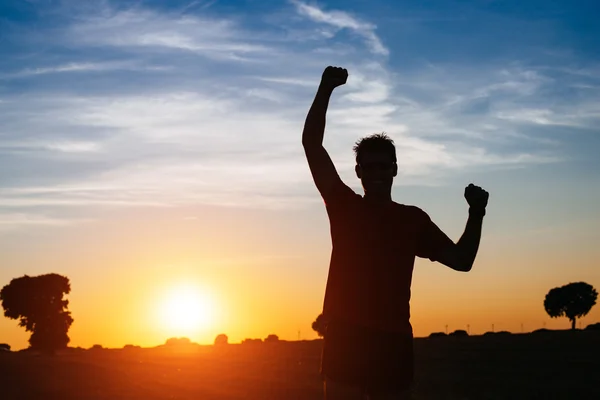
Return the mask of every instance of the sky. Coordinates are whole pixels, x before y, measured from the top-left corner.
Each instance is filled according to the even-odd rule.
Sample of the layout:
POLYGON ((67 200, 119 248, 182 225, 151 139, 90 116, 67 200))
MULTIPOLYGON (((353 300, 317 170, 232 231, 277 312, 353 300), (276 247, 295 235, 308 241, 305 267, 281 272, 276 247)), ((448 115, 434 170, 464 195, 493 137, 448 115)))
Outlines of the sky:
MULTIPOLYGON (((600 212, 600 29, 596 20, 600 7, 596 1, 368 1, 110 1, 4 0, 0 7, 0 286, 19 276, 57 272, 71 279, 70 307, 75 321, 69 332, 72 346, 159 345, 170 337, 184 336, 206 345, 222 332, 233 342, 275 334, 288 340, 317 338, 310 325, 321 310, 331 247, 327 214, 311 178, 300 142, 303 122, 326 65, 348 68, 349 82, 335 91, 331 101, 324 144, 344 181, 361 194, 360 182, 353 173, 352 145, 362 136, 384 131, 396 142, 399 170, 392 193, 396 202, 420 206, 454 241, 459 239, 468 215, 463 190, 471 182, 491 192, 479 253, 472 272, 460 273, 418 258, 413 279, 411 307, 415 336, 461 328, 478 335, 490 330, 529 331, 540 328, 567 329, 568 319, 550 319, 543 309, 544 296, 551 288, 582 280, 600 288, 600 212), (170 323, 162 310, 184 289, 197 293, 208 313, 197 326, 170 323)), ((1 318, 0 339, 16 348, 27 347, 28 334, 13 320, 1 318)), ((600 321, 599 304, 582 321, 582 326, 600 321)))

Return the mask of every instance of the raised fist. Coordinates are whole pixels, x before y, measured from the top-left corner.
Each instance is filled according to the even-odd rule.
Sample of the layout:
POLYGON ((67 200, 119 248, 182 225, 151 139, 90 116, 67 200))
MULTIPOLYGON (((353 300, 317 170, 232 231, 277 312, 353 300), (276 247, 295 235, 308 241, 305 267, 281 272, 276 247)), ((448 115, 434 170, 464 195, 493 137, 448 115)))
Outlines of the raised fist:
POLYGON ((348 76, 348 71, 345 69, 340 67, 328 66, 324 71, 322 77, 321 84, 329 88, 333 89, 337 87, 346 83, 348 76))
POLYGON ((479 212, 485 212, 485 207, 487 206, 489 195, 489 193, 480 187, 476 186, 471 183, 465 189, 464 195, 467 202, 472 210, 479 212))

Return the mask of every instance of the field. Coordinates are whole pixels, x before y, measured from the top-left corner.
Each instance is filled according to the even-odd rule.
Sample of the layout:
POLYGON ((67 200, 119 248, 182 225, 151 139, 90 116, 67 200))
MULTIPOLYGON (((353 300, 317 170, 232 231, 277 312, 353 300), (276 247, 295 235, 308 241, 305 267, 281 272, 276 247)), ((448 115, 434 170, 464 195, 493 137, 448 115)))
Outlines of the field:
MULTIPOLYGON (((188 348, 122 349, 106 350, 73 350, 53 357, 41 356, 27 352, 0 353, 0 399, 5 400, 38 399, 48 400, 85 399, 138 399, 142 400, 175 399, 237 399, 260 400, 265 399, 316 400, 322 398, 322 388, 318 373, 322 341, 314 341, 215 346, 192 346, 188 348)), ((523 334, 415 339, 417 381, 414 390, 414 400, 431 399, 600 399, 600 332, 578 331, 523 334)))

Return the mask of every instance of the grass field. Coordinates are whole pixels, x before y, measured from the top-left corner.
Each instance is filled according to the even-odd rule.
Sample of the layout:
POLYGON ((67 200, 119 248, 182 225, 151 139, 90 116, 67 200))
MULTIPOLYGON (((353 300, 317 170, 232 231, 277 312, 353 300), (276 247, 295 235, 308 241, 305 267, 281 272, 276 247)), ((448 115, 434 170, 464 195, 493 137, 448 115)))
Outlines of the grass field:
MULTIPOLYGON (((322 398, 322 387, 318 372, 322 341, 266 343, 250 345, 194 346, 186 350, 174 348, 94 350, 71 351, 52 357, 40 356, 27 352, 0 353, 0 400, 33 399, 47 400, 84 399, 207 399, 283 399, 314 400, 322 398)), ((415 339, 417 377, 413 399, 600 399, 600 332, 577 331, 525 334, 415 339)))

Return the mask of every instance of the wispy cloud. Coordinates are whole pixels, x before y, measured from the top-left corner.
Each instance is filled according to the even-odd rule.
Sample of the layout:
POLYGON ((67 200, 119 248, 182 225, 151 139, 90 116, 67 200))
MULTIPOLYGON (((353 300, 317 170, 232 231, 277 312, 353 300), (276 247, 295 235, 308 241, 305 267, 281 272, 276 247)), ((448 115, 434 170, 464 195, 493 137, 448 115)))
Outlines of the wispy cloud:
POLYGON ((48 149, 62 152, 71 153, 83 153, 96 152, 101 149, 101 145, 97 143, 91 142, 56 142, 52 143, 47 143, 46 146, 48 149))
POLYGON ((301 1, 295 0, 291 0, 300 14, 307 17, 316 22, 330 25, 338 30, 347 29, 360 36, 364 39, 371 52, 382 55, 389 55, 389 50, 383 44, 381 40, 375 32, 376 25, 362 21, 346 12, 337 10, 330 11, 326 11, 314 5, 310 5, 301 1))
POLYGON ((5 79, 10 78, 26 77, 38 75, 80 72, 104 72, 124 70, 141 71, 163 71, 168 69, 168 67, 155 65, 144 65, 135 61, 115 61, 113 62, 74 62, 53 66, 30 68, 26 68, 20 71, 0 76, 5 79))
MULTIPOLYGON (((295 36, 270 40, 263 30, 246 26, 241 18, 233 20, 207 13, 193 15, 136 8, 123 11, 109 9, 97 14, 80 16, 74 25, 66 26, 60 40, 79 51, 77 59, 96 60, 22 65, 20 80, 31 77, 53 83, 35 92, 3 92, 0 104, 0 215, 29 215, 28 209, 43 209, 49 219, 53 210, 69 207, 164 207, 204 203, 243 207, 291 208, 319 202, 299 142, 302 125, 322 72, 324 55, 316 49, 328 49, 328 38, 322 35, 308 46, 295 36), (93 81, 71 79, 70 73, 97 71, 93 81), (123 80, 118 74, 122 68, 140 72, 123 80), (160 76, 152 73, 153 65, 162 68, 160 76)), ((330 28, 351 30, 369 44, 366 50, 362 41, 345 44, 355 51, 335 55, 338 62, 350 70, 349 82, 335 92, 330 105, 325 144, 345 181, 357 185, 353 170, 352 144, 364 134, 387 131, 396 141, 401 169, 397 184, 428 185, 449 174, 458 174, 468 168, 488 169, 511 168, 560 161, 564 156, 549 138, 532 133, 530 126, 592 127, 598 123, 598 96, 589 88, 578 88, 575 96, 561 97, 562 82, 550 70, 512 63, 475 66, 460 64, 426 64, 414 69, 395 69, 364 54, 389 54, 375 33, 375 26, 342 11, 327 11, 297 0, 292 11, 330 28)), ((570 74, 569 84, 596 85, 600 83, 588 74, 570 74)))
POLYGON ((67 35, 68 39, 77 43, 92 46, 107 46, 137 48, 159 48, 193 52, 215 59, 230 59, 243 60, 242 56, 269 51, 269 46, 261 43, 252 42, 251 35, 247 35, 232 21, 225 19, 217 19, 185 14, 162 14, 150 10, 136 9, 121 11, 114 11, 109 9, 101 16, 91 16, 72 26, 67 35))
POLYGON ((50 217, 45 215, 28 213, 0 213, 0 233, 4 233, 25 228, 34 227, 38 228, 41 227, 64 227, 92 221, 91 219, 73 219, 50 217))
POLYGON ((256 78, 265 82, 275 83, 279 83, 289 85, 300 86, 312 88, 316 85, 315 84, 314 79, 300 79, 289 77, 258 77, 256 78))
MULTIPOLYGON (((526 108, 515 110, 498 112, 496 115, 497 118, 510 121, 528 123, 532 124, 571 127, 591 127, 595 126, 600 118, 600 112, 598 108, 588 109, 584 108, 578 109, 571 107, 562 110, 556 109, 548 109, 526 108)), ((599 101, 596 105, 600 105, 599 101)))
POLYGON ((56 141, 51 139, 48 141, 20 141, 10 142, 6 141, 0 142, 0 152, 8 153, 12 152, 43 151, 47 150, 65 153, 92 153, 101 151, 102 147, 101 143, 78 141, 56 141))
MULTIPOLYGON (((304 115, 285 105, 295 101, 282 95, 279 110, 262 109, 255 106, 245 107, 246 97, 230 98, 214 101, 208 94, 188 93, 158 93, 151 97, 131 95, 127 96, 54 99, 52 111, 53 121, 63 124, 75 123, 79 127, 112 131, 100 144, 59 142, 47 148, 69 152, 87 152, 87 162, 103 162, 106 166, 86 176, 85 181, 39 189, 17 188, 11 192, 0 192, 0 206, 9 207, 70 206, 168 206, 202 203, 248 207, 295 207, 318 201, 312 194, 314 190, 298 140, 304 115)), ((351 144, 360 136, 378 130, 390 130, 397 143, 401 173, 399 184, 427 183, 440 172, 475 166, 484 167, 513 166, 555 161, 551 156, 532 153, 498 154, 463 143, 442 143, 419 138, 420 130, 448 122, 446 129, 454 129, 442 114, 427 110, 429 119, 423 118, 426 107, 400 102, 396 105, 388 95, 372 96, 370 86, 363 82, 336 99, 329 116, 330 121, 326 143, 343 177, 350 183, 355 182, 352 172, 351 144)), ((29 104, 44 106, 43 99, 29 104)), ((374 87, 379 88, 381 83, 375 82, 374 87)), ((79 161, 84 171, 87 166, 79 161)))

